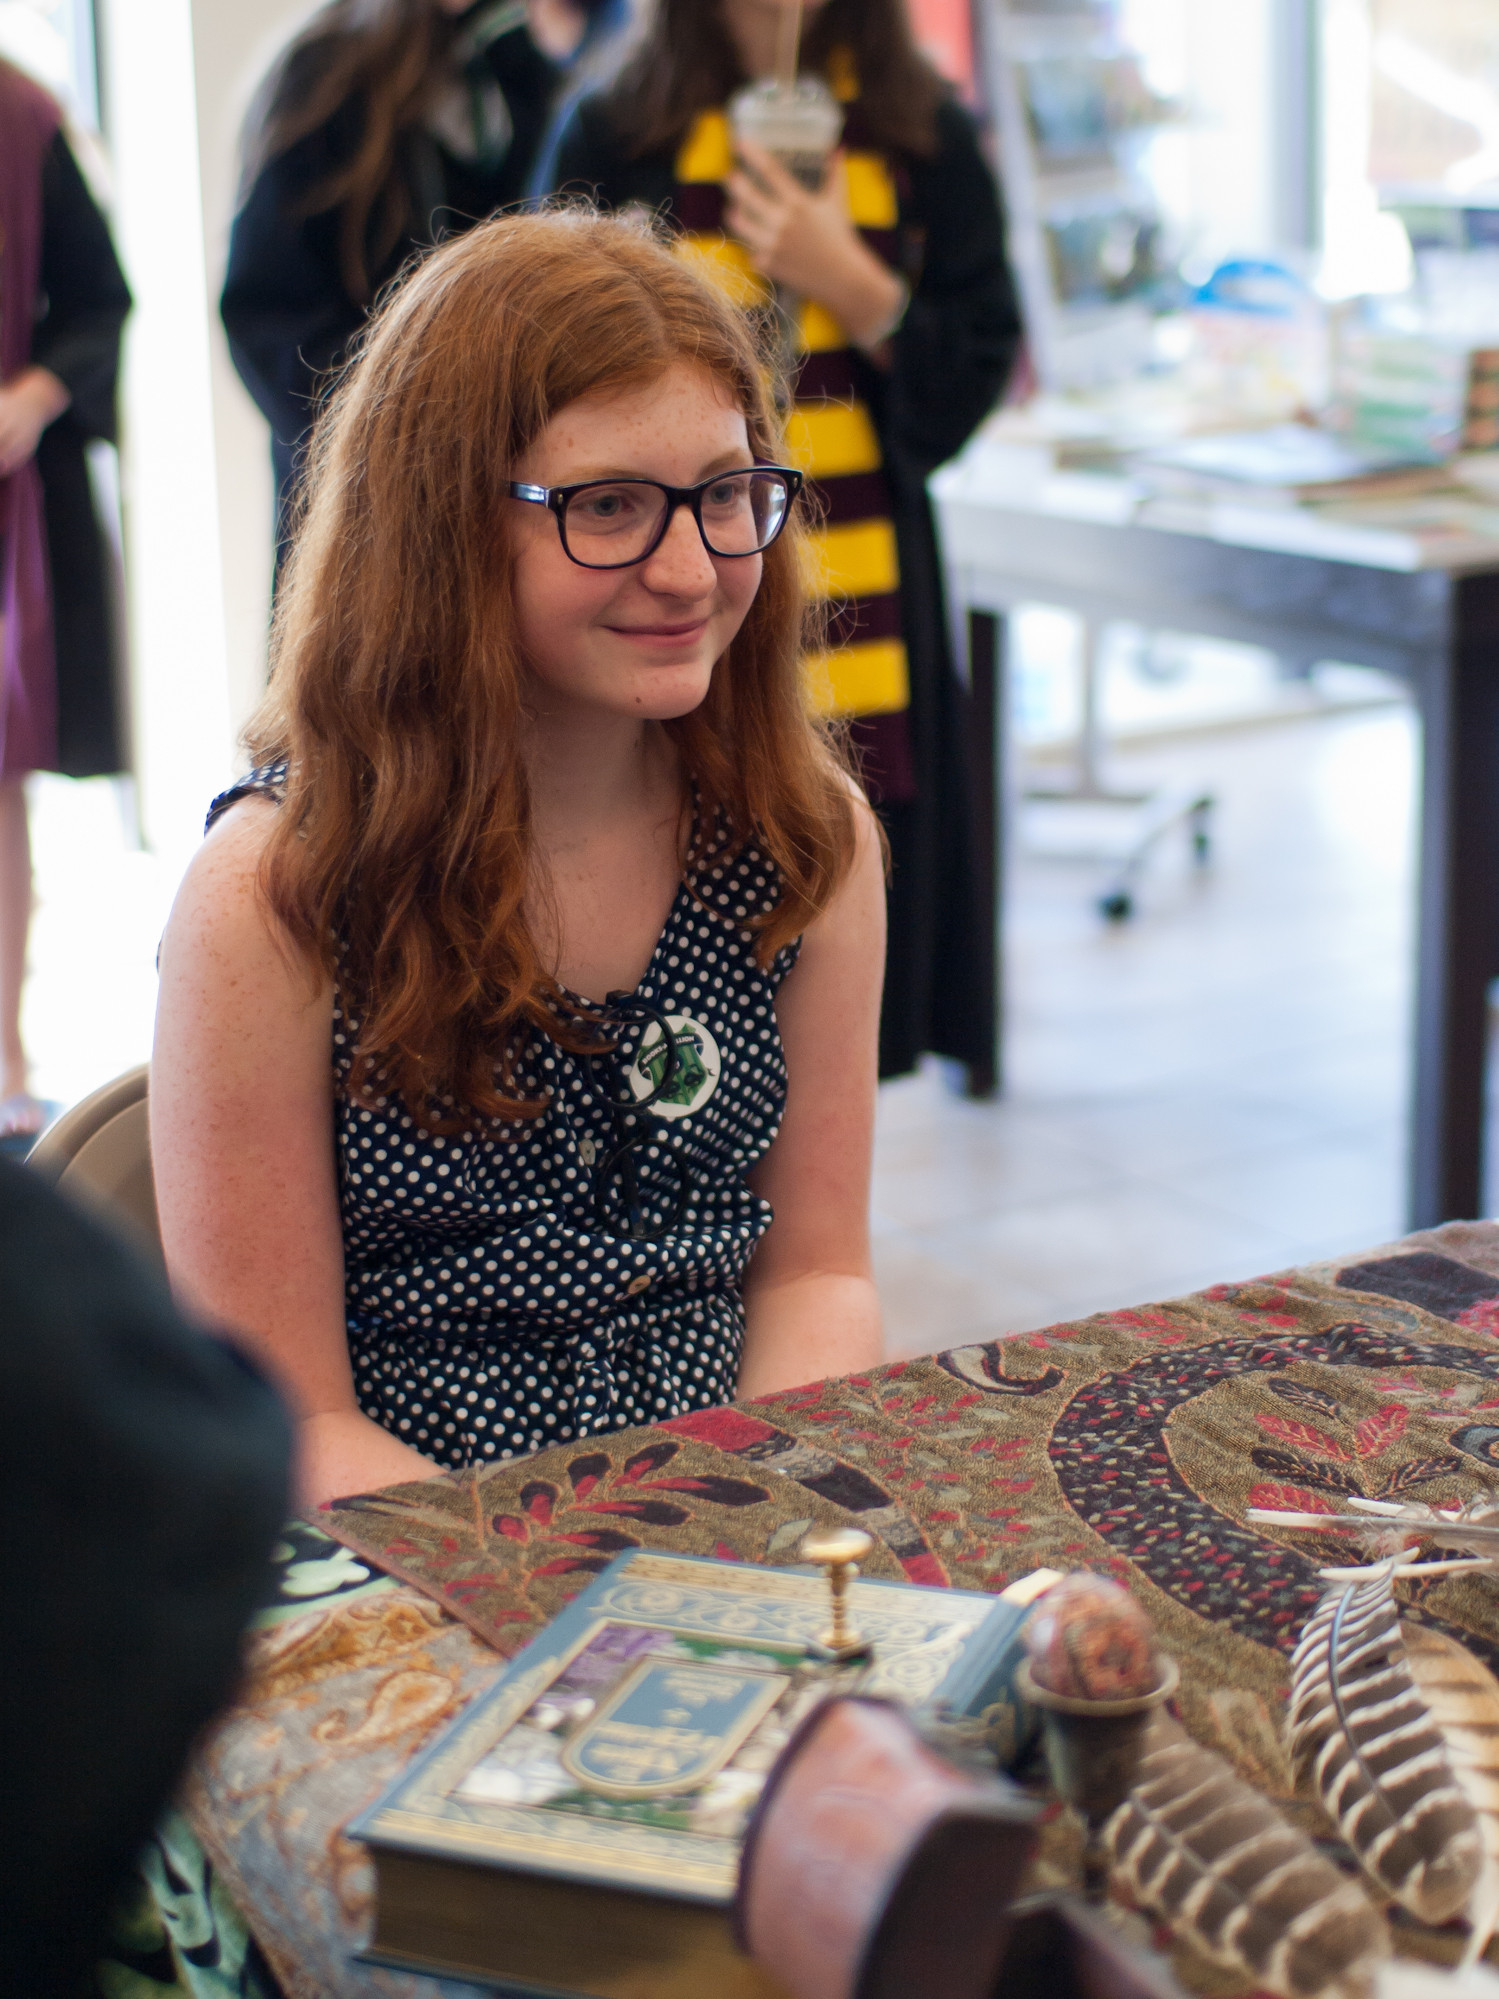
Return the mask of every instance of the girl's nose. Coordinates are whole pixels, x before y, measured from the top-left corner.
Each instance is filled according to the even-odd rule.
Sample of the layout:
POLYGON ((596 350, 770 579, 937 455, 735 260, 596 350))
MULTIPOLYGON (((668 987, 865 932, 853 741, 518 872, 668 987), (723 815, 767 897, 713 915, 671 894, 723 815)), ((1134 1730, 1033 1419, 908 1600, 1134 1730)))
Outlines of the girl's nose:
POLYGON ((715 587, 717 579, 713 563, 690 508, 682 506, 675 509, 663 541, 643 566, 648 586, 660 592, 699 599, 715 587))

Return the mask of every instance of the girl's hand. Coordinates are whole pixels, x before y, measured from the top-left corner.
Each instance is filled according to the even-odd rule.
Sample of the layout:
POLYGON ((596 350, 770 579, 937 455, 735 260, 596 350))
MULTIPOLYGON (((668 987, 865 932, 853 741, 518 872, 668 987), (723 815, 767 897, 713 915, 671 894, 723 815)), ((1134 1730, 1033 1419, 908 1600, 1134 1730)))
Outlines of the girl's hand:
POLYGON ((863 242, 847 215, 845 158, 841 150, 832 155, 822 191, 810 194, 768 151, 746 139, 738 146, 746 167, 733 170, 725 183, 728 199, 726 225, 750 251, 756 268, 771 280, 821 304, 838 319, 857 346, 874 345, 888 330, 899 313, 906 292, 902 282, 863 242))
POLYGON ((43 431, 66 410, 72 397, 59 379, 42 367, 28 367, 0 389, 0 478, 7 477, 33 458, 43 431))

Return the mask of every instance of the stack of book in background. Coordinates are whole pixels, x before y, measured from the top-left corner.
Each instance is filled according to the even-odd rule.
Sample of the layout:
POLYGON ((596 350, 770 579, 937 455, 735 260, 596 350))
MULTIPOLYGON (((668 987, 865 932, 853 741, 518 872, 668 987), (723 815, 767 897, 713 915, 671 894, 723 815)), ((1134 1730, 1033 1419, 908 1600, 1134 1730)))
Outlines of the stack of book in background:
POLYGON ((1345 329, 1337 342, 1331 406, 1324 421, 1355 445, 1376 454, 1412 460, 1440 461, 1461 450, 1478 451, 1499 447, 1499 345, 1478 345, 1459 337, 1358 326, 1345 329))

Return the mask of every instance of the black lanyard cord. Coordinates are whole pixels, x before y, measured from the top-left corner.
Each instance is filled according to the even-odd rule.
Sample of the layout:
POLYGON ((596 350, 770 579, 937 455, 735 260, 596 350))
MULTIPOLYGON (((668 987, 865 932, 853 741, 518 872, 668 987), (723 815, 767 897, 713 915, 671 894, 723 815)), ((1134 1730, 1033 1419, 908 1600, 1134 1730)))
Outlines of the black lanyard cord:
MULTIPOLYGON (((659 1120, 635 1121, 670 1094, 676 1080, 681 1061, 666 1013, 634 994, 612 991, 606 999, 599 1023, 603 1030, 644 1023, 636 1060, 653 1025, 661 1036, 663 1060, 660 1078, 645 1096, 622 1095, 600 1083, 599 1090, 611 1118, 612 1136, 608 1151, 595 1168, 593 1204, 598 1225, 607 1233, 632 1240, 651 1240, 675 1230, 685 1209, 694 1178, 682 1153, 668 1139, 659 1120), (669 1214, 653 1226, 646 1217, 647 1193, 641 1189, 639 1152, 657 1148, 675 1183, 669 1214), (612 1214, 610 1196, 617 1182, 619 1199, 612 1214)), ((596 1080, 600 1064, 609 1059, 618 1065, 619 1036, 608 1049, 585 1057, 596 1080)))

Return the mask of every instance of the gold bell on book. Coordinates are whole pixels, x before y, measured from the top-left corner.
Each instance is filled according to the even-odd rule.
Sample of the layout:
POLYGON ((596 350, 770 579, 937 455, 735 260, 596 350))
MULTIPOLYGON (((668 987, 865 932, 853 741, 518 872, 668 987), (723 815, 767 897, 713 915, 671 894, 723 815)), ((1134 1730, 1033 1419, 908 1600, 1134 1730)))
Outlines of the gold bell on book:
POLYGON ((873 1644, 849 1623, 848 1594, 851 1583, 859 1574, 858 1564, 873 1548, 872 1536, 853 1528, 826 1530, 815 1530, 802 1541, 800 1551, 806 1561, 823 1569, 828 1579, 831 1602, 831 1620, 827 1629, 806 1648, 809 1658, 836 1664, 851 1664, 872 1658, 873 1644))

